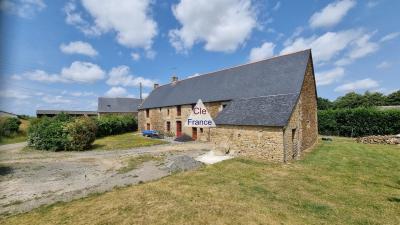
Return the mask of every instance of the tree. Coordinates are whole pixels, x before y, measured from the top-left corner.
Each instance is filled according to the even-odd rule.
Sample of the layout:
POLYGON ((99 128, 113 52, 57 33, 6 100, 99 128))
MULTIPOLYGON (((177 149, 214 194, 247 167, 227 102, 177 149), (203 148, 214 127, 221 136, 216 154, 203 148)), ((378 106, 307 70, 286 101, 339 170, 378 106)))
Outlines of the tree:
POLYGON ((354 92, 351 92, 341 97, 338 97, 334 102, 335 108, 355 108, 359 107, 363 105, 363 95, 358 94, 354 92))
POLYGON ((318 97, 317 100, 317 109, 319 110, 323 110, 332 109, 333 107, 333 103, 328 99, 320 97, 318 97))
POLYGON ((376 106, 381 106, 386 104, 387 100, 386 96, 381 93, 377 92, 374 92, 372 93, 368 91, 364 94, 361 106, 367 107, 376 106))
POLYGON ((400 90, 397 91, 392 93, 387 96, 387 102, 386 100, 387 105, 400 105, 400 90))

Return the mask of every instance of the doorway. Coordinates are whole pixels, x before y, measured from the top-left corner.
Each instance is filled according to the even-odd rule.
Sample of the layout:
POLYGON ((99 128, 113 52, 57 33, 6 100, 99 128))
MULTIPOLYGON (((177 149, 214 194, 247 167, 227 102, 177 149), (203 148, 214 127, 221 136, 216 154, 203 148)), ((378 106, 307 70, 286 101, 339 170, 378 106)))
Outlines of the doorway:
POLYGON ((182 122, 180 121, 176 121, 176 136, 179 137, 182 135, 182 122))
POLYGON ((197 128, 196 127, 192 127, 192 138, 193 140, 197 140, 197 128))

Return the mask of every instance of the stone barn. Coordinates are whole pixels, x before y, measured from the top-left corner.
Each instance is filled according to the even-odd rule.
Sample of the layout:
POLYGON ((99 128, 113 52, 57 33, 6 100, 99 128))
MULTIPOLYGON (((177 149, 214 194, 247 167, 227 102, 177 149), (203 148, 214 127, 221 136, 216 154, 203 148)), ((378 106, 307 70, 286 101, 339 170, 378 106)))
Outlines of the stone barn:
POLYGON ((317 97, 311 49, 303 51, 250 63, 182 80, 173 77, 171 83, 160 86, 156 84, 153 90, 140 106, 138 115, 139 129, 144 130, 158 130, 173 136, 189 135, 195 140, 212 142, 216 151, 275 161, 284 162, 299 158, 301 152, 313 146, 317 141, 318 134, 317 117, 317 97), (198 99, 201 99, 218 127, 212 128, 201 128, 183 127, 186 121, 198 99))

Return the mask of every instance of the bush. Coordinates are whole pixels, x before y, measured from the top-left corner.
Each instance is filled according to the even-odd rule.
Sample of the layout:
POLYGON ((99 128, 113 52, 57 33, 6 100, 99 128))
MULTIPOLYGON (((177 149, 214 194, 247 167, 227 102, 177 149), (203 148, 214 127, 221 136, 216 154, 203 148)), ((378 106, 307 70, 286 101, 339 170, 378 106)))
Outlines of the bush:
POLYGON ((96 137, 96 133, 97 129, 96 123, 91 119, 86 117, 81 117, 83 118, 77 118, 73 121, 67 124, 65 128, 65 132, 66 131, 69 144, 68 146, 68 150, 83 151, 81 150, 89 149, 94 141, 96 137))
POLYGON ((319 133, 325 135, 334 135, 352 137, 357 137, 371 135, 383 135, 396 134, 400 133, 400 110, 388 110, 382 111, 375 108, 357 108, 355 109, 347 109, 325 110, 319 110, 318 113, 319 133))
POLYGON ((0 117, 0 136, 2 136, 9 137, 14 135, 17 133, 18 133, 21 122, 18 118, 10 117, 0 117))
POLYGON ((72 150, 82 150, 89 149, 95 138, 97 128, 95 122, 89 118, 77 118, 73 119, 69 116, 62 115, 52 118, 48 118, 46 117, 32 120, 28 132, 28 145, 36 149, 53 151, 72 150))
POLYGON ((28 145, 36 149, 45 150, 56 151, 67 150, 69 145, 67 137, 67 133, 64 128, 68 122, 66 121, 59 120, 55 118, 49 118, 46 117, 38 119, 32 120, 32 121, 28 130, 28 145))
POLYGON ((107 116, 102 116, 96 119, 96 123, 98 128, 97 135, 99 137, 111 135, 119 134, 127 132, 132 132, 137 130, 137 122, 135 118, 135 117, 127 115, 105 115, 107 116))

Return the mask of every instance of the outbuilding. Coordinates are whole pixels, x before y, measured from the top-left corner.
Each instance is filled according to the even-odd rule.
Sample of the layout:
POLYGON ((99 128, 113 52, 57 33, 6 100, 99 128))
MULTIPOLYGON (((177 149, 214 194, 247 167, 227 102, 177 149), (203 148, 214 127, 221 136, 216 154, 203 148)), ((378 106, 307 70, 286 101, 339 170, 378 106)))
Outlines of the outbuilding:
POLYGON ((170 84, 162 85, 156 85, 139 109, 138 120, 140 130, 156 130, 174 136, 189 135, 195 140, 212 142, 216 151, 275 161, 284 162, 294 159, 298 159, 302 152, 311 147, 317 142, 318 133, 317 118, 317 95, 311 49, 275 57, 185 79, 180 81, 174 76, 170 84), (217 125, 213 128, 187 127, 182 126, 192 111, 193 107, 200 98, 217 125))

